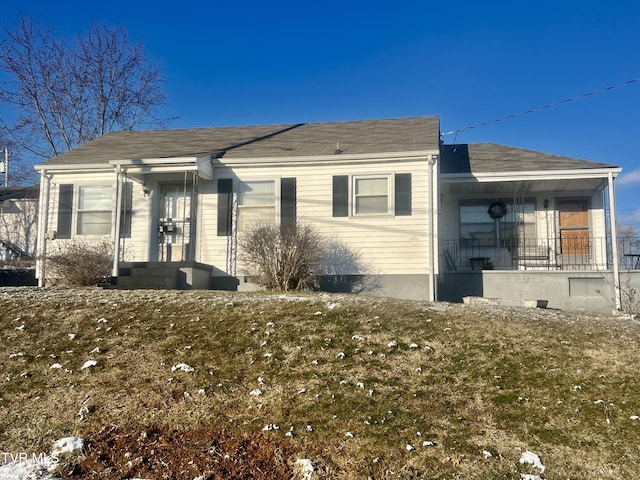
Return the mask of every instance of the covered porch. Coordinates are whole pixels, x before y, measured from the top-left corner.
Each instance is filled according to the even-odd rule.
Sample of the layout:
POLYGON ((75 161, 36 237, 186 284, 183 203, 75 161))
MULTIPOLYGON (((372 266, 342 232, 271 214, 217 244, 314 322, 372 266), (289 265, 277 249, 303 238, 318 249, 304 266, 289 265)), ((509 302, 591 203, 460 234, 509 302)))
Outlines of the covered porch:
MULTIPOLYGON (((536 292, 554 295, 559 305, 572 305, 568 284, 578 273, 588 275, 610 272, 607 282, 612 282, 610 299, 620 308, 620 269, 638 269, 639 242, 636 238, 617 239, 615 201, 615 179, 621 170, 615 166, 491 144, 449 145, 443 147, 443 169, 441 173, 441 198, 439 232, 440 299, 458 301, 460 296, 499 291, 513 303, 530 298, 536 292), (556 291, 541 288, 546 278, 555 284, 556 291), (556 293, 564 297, 564 302, 557 298, 556 293)), ((602 287, 581 290, 596 298, 606 289, 602 287)), ((572 280, 574 295, 578 284, 572 280)))

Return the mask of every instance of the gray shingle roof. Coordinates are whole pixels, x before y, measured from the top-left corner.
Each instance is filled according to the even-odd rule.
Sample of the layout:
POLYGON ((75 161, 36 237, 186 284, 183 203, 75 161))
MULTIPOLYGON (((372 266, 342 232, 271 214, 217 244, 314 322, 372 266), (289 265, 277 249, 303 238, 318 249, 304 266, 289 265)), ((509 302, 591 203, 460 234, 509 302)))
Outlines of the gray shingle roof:
POLYGON ((35 199, 39 198, 39 185, 33 186, 2 187, 0 187, 0 202, 8 199, 13 200, 31 199, 35 199))
POLYGON ((323 155, 335 154, 337 145, 346 154, 437 150, 439 145, 439 116, 378 120, 230 127, 122 132, 109 133, 74 150, 49 160, 45 165, 104 163, 114 160, 192 156, 224 152, 224 158, 281 157, 323 155))
POLYGON ((616 165, 591 161, 556 155, 525 149, 489 143, 443 145, 441 149, 441 173, 474 173, 509 172, 586 169, 605 168, 617 168, 616 165))

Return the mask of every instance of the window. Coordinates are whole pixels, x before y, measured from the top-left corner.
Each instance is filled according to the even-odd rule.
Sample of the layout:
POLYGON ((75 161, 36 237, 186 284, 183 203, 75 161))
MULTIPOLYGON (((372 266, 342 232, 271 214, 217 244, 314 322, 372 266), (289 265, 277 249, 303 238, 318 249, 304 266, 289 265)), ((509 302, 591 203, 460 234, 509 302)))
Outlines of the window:
POLYGON ((110 186, 80 186, 78 190, 78 204, 77 233, 80 235, 101 235, 110 234, 111 230, 112 198, 112 190, 110 186))
POLYGON ((470 201, 461 203, 459 212, 461 244, 470 246, 489 247, 501 246, 506 247, 522 244, 527 240, 534 241, 536 236, 535 200, 529 199, 517 204, 505 200, 506 212, 502 217, 492 218, 489 212, 489 206, 495 203, 491 200, 470 201))
POLYGON ((374 177, 354 177, 354 215, 381 214, 385 214, 389 213, 389 178, 386 176, 378 176, 374 177))
POLYGON ((397 216, 412 216, 412 173, 397 173, 393 175, 359 176, 351 177, 351 193, 350 190, 350 177, 346 175, 339 175, 333 176, 332 189, 332 211, 333 217, 349 217, 349 215, 377 215, 393 213, 397 216))
POLYGON ((272 180, 262 180, 260 181, 254 181, 242 182, 239 187, 238 198, 238 227, 239 231, 245 231, 258 223, 273 223, 275 220, 275 182, 272 180))

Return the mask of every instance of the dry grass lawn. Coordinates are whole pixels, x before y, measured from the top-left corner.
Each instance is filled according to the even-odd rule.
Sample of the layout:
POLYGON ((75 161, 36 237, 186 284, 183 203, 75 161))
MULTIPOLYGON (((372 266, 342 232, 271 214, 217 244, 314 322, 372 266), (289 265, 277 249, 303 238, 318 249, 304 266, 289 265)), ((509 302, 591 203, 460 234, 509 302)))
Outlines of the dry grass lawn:
POLYGON ((607 479, 640 478, 640 392, 638 370, 640 324, 634 320, 547 310, 436 304, 347 295, 305 294, 242 294, 207 291, 113 291, 97 289, 0 288, 0 452, 43 452, 58 438, 75 435, 88 440, 83 453, 64 460, 63 478, 169 478, 173 479, 246 478, 290 479, 297 459, 310 459, 315 467, 311 478, 342 479, 476 478, 481 479, 520 479, 523 474, 541 475, 545 479, 607 479), (538 454, 546 471, 518 462, 526 450, 538 454), (95 365, 82 368, 91 359, 95 365))

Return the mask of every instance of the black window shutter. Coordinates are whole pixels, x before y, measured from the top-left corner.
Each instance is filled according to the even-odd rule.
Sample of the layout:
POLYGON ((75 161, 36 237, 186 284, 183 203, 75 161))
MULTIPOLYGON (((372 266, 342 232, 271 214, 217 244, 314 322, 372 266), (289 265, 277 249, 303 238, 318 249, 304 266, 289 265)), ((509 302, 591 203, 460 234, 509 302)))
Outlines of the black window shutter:
POLYGON ((348 185, 349 179, 348 175, 340 175, 336 176, 333 176, 333 217, 348 217, 348 185))
POLYGON ((233 180, 231 179, 218 179, 217 185, 218 189, 217 226, 217 236, 231 236, 232 230, 233 180))
POLYGON ((411 177, 410 173, 395 174, 395 216, 404 216, 412 214, 412 206, 411 177))
POLYGON ((120 230, 120 238, 131 238, 132 214, 132 206, 133 186, 132 182, 125 182, 122 184, 121 199, 121 205, 120 230))
POLYGON ((296 178, 281 178, 281 227, 295 229, 296 223, 296 217, 297 213, 296 208, 296 178))
POLYGON ((61 184, 59 190, 58 212, 57 233, 57 238, 64 239, 70 239, 71 237, 72 214, 73 206, 73 192, 74 186, 71 184, 61 184))

